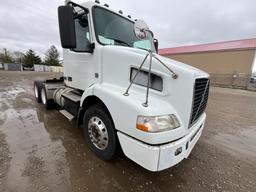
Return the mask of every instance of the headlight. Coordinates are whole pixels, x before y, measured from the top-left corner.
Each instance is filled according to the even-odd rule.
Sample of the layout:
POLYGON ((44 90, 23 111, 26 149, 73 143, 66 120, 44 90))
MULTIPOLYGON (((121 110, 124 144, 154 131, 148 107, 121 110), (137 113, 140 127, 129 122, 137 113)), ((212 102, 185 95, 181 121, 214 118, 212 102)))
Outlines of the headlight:
POLYGON ((171 130, 180 127, 180 124, 178 120, 175 115, 171 114, 173 115, 154 116, 138 116, 137 121, 136 128, 146 132, 161 132, 171 130))

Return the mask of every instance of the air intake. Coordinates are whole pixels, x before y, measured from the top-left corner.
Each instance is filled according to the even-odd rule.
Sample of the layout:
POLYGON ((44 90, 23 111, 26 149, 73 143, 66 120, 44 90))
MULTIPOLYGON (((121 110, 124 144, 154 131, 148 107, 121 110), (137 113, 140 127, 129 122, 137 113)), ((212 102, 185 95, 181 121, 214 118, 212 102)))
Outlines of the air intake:
POLYGON ((192 109, 190 122, 190 126, 192 126, 205 110, 206 108, 208 99, 209 91, 210 80, 207 78, 201 78, 195 80, 194 91, 193 105, 192 109))

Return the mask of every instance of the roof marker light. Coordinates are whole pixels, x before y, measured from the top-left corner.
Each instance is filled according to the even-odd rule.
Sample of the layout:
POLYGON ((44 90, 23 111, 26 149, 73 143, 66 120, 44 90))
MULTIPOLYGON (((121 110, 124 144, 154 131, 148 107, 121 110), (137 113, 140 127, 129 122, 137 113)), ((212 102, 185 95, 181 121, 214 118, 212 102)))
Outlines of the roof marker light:
POLYGON ((129 15, 126 17, 131 18, 131 15, 129 15))
POLYGON ((122 10, 119 10, 119 13, 122 14, 123 14, 122 10))
POLYGON ((105 7, 109 7, 109 5, 108 4, 104 4, 105 7))
POLYGON ((95 4, 96 3, 100 4, 100 1, 99 0, 95 0, 95 4))

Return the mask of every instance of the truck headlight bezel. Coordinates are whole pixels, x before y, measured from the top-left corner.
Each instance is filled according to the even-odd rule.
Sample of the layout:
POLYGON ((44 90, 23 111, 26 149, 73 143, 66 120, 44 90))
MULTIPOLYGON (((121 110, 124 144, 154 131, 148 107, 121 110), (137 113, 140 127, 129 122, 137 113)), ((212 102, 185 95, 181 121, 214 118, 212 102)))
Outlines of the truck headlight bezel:
POLYGON ((137 118, 136 128, 142 131, 151 133, 155 133, 167 131, 176 129, 180 127, 180 124, 177 118, 174 114, 169 114, 171 115, 150 116, 145 116, 139 115, 137 118))

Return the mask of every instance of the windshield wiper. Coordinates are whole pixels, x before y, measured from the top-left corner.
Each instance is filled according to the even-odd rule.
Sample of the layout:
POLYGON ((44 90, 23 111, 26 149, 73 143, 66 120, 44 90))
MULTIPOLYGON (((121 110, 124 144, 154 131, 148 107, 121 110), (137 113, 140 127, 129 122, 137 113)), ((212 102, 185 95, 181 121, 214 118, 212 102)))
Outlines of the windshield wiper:
POLYGON ((112 39, 118 43, 121 43, 127 45, 129 47, 130 47, 132 46, 127 43, 121 40, 117 39, 112 39))
POLYGON ((126 45, 129 47, 130 47, 132 46, 127 43, 121 40, 117 39, 109 38, 111 39, 118 43, 126 45))

